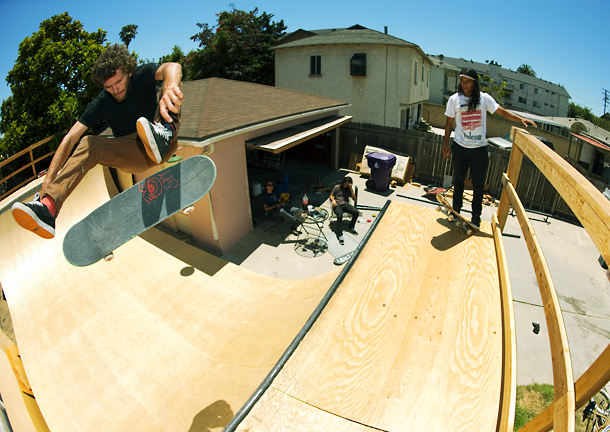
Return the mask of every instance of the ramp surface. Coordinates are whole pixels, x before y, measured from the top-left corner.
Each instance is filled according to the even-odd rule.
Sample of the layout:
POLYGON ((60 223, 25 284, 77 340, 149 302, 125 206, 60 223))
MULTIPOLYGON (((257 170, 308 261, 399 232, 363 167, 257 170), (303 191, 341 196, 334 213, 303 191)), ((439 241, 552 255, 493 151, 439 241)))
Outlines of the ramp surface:
MULTIPOLYGON (((17 340, 27 374, 44 417, 51 431, 175 431, 206 430, 226 425, 263 379, 296 335, 335 279, 337 272, 308 280, 279 280, 258 275, 166 237, 161 239, 166 252, 137 237, 115 251, 115 260, 81 268, 68 265, 62 254, 62 237, 71 226, 109 198, 103 167, 97 167, 89 173, 66 203, 58 220, 57 238, 46 241, 16 226, 9 210, 0 215, 0 278, 10 308, 17 340)), ((150 232, 146 238, 159 237, 160 233, 150 232)), ((7 198, 1 206, 11 205, 7 198)))
POLYGON ((384 216, 354 266, 312 328, 266 392, 236 429, 240 431, 292 431, 309 424, 307 430, 356 431, 496 431, 500 407, 502 359, 502 318, 495 250, 489 224, 483 224, 481 233, 468 238, 463 230, 449 223, 441 213, 420 207, 393 203, 384 216))
MULTIPOLYGON (((114 260, 79 269, 65 262, 61 251, 62 233, 108 198, 108 175, 99 166, 90 172, 63 207, 54 241, 43 240, 15 226, 9 211, 0 214, 0 275, 14 323, 16 337, 30 383, 50 431, 202 431, 223 427, 249 398, 303 326, 340 271, 307 280, 281 280, 260 276, 152 231, 129 242, 116 251, 114 260)), ((332 299, 274 381, 237 429, 245 431, 331 430, 335 431, 496 430, 501 389, 502 347, 501 315, 496 258, 488 224, 484 224, 481 233, 470 238, 447 222, 442 214, 421 207, 393 203, 332 299)))

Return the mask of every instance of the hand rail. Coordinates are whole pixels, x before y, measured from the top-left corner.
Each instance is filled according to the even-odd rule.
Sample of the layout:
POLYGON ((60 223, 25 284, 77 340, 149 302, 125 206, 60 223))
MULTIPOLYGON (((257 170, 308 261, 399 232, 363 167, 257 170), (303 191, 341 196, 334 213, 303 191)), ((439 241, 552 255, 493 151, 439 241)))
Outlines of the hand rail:
MULTIPOLYGON (((0 178, 0 184, 2 184, 11 178, 31 167, 32 171, 32 175, 20 183, 4 193, 0 195, 0 200, 4 199, 7 196, 38 177, 38 174, 35 167, 35 164, 55 154, 54 150, 34 160, 33 152, 35 149, 45 144, 55 137, 52 135, 28 147, 13 155, 6 160, 0 163, 0 169, 22 156, 29 153, 30 158, 30 162, 3 178, 0 178)), ((67 133, 67 130, 60 133, 63 134, 67 133)))
POLYGON ((574 431, 574 411, 586 403, 589 397, 601 389, 610 378, 610 345, 605 350, 579 380, 574 383, 568 343, 560 307, 554 286, 538 241, 515 190, 523 157, 528 156, 542 173, 553 185, 578 218, 607 262, 610 262, 610 202, 585 177, 553 151, 523 130, 513 127, 512 133, 513 147, 507 173, 504 178, 504 187, 497 214, 498 226, 503 231, 511 205, 515 209, 533 262, 544 306, 550 341, 552 357, 555 397, 554 403, 520 430, 525 432, 574 431))

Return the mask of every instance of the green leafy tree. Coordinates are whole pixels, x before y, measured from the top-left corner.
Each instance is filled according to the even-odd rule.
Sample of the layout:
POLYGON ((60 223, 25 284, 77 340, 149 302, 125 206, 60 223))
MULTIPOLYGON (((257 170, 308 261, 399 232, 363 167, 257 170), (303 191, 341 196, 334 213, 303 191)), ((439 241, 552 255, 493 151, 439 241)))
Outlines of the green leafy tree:
POLYGON ((135 37, 137 33, 137 30, 138 26, 133 24, 130 24, 123 27, 119 34, 121 40, 126 46, 128 48, 130 43, 135 37))
POLYGON ((216 77, 273 85, 275 81, 274 60, 274 53, 270 48, 276 45, 279 39, 285 35, 286 27, 282 19, 278 22, 272 21, 273 15, 265 12, 258 14, 258 7, 249 12, 234 9, 217 14, 217 26, 211 27, 207 24, 196 24, 202 30, 190 38, 199 43, 201 50, 186 57, 190 67, 190 78, 197 79, 216 77))
MULTIPOLYGON (((93 63, 104 49, 106 32, 100 29, 92 33, 85 32, 80 21, 73 21, 67 12, 60 15, 56 15, 41 23, 38 31, 22 41, 19 46, 18 57, 13 68, 8 74, 7 79, 13 95, 3 102, 0 130, 4 135, 0 152, 12 154, 44 138, 69 128, 84 110, 86 106, 100 90, 90 82, 90 71, 93 63)), ((60 139, 56 139, 50 147, 56 147, 60 139)))
POLYGON ((536 77, 536 73, 535 72, 531 66, 526 64, 523 64, 518 67, 517 72, 532 76, 532 77, 536 77))
POLYGON ((500 105, 504 105, 505 101, 505 89, 507 84, 504 80, 500 84, 496 84, 494 80, 487 75, 483 75, 481 78, 481 91, 485 92, 491 95, 500 105))
POLYGON ((194 50, 187 55, 185 55, 181 48, 178 45, 174 45, 173 49, 171 54, 163 56, 159 59, 159 63, 174 62, 179 63, 182 67, 183 80, 189 80, 191 74, 190 70, 192 66, 192 62, 188 61, 189 58, 191 58, 197 54, 194 50))

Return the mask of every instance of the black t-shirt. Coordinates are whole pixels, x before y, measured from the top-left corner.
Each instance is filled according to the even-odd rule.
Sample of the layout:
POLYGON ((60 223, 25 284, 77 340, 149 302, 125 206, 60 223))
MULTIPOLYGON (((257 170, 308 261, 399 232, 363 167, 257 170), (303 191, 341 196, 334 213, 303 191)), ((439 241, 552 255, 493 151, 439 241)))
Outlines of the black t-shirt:
POLYGON ((158 105, 157 96, 157 82, 155 78, 155 74, 160 65, 156 64, 146 64, 136 68, 131 78, 131 86, 126 100, 118 104, 111 95, 104 89, 87 107, 78 122, 90 128, 100 121, 105 121, 111 128, 115 137, 125 136, 136 132, 136 122, 140 117, 144 117, 153 122, 158 105))

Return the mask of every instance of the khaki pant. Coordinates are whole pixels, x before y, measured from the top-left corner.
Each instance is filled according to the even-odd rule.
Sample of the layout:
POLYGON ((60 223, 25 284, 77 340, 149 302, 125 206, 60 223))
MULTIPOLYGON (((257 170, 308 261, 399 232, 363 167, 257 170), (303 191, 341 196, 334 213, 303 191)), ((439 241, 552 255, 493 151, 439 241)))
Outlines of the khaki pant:
MULTIPOLYGON (((99 165, 120 169, 128 173, 135 174, 143 172, 157 165, 155 161, 148 157, 143 144, 137 133, 117 138, 110 138, 95 136, 86 136, 82 138, 73 154, 67 161, 54 181, 43 191, 43 195, 49 195, 56 203, 56 217, 64 202, 81 181, 89 170, 99 165)), ((172 143, 162 163, 166 162, 177 150, 178 142, 176 138, 172 143)), ((171 113, 176 130, 175 137, 179 128, 179 115, 171 113)))

